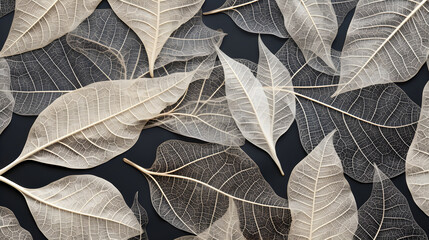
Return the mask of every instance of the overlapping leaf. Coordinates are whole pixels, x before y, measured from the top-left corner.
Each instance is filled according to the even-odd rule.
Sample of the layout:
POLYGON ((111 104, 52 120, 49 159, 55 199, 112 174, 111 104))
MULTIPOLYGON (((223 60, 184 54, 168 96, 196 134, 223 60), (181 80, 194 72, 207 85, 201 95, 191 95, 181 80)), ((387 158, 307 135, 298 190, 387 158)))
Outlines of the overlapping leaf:
POLYGON ((32 240, 32 236, 31 235, 28 231, 21 227, 13 212, 9 209, 5 207, 0 207, 0 239, 5 239, 5 240, 9 239, 20 240, 32 240))
POLYGON ((429 143, 428 139, 429 131, 429 86, 427 83, 423 91, 423 97, 421 113, 414 139, 410 147, 406 160, 406 178, 409 189, 414 200, 421 210, 429 216, 429 143))
POLYGON ((202 233, 218 220, 224 216, 228 209, 230 200, 233 200, 238 210, 241 230, 246 239, 287 239, 291 219, 286 199, 278 197, 270 186, 263 178, 256 164, 238 147, 230 147, 213 144, 198 144, 172 140, 159 145, 157 153, 157 158, 150 169, 144 169, 126 160, 130 164, 144 173, 150 184, 152 204, 159 215, 174 226, 178 228, 196 235, 202 233))
POLYGON ((0 135, 9 124, 11 120, 12 116, 12 112, 14 107, 15 101, 10 91, 10 73, 8 65, 6 61, 2 58, 0 60, 0 135))
POLYGON ((202 0, 172 0, 168 1, 162 0, 143 1, 137 0, 109 0, 110 5, 115 12, 139 37, 143 43, 147 53, 150 73, 152 77, 155 67, 155 62, 163 47, 172 33, 183 24, 193 17, 200 9, 204 1, 202 0))
POLYGON ((240 132, 233 118, 229 109, 225 94, 225 89, 223 69, 218 62, 212 72, 210 77, 198 80, 191 83, 184 96, 175 104, 165 109, 162 114, 144 128, 159 126, 180 134, 209 142, 230 146, 239 146, 244 144, 244 138, 240 132))
POLYGON ((149 221, 148 216, 146 211, 140 203, 139 204, 138 191, 135 196, 133 204, 131 208, 131 209, 140 225, 142 229, 142 233, 138 236, 128 239, 131 240, 148 240, 148 238, 146 230, 146 225, 147 225, 149 221))
MULTIPOLYGON (((110 80, 133 79, 144 76, 148 71, 148 64, 145 51, 142 44, 136 35, 125 24, 121 22, 111 10, 97 10, 77 28, 77 29, 42 49, 7 58, 11 70, 12 86, 13 94, 16 100, 15 113, 26 115, 37 115, 57 98, 63 94, 95 82, 110 80)), ((183 47, 193 46, 198 54, 202 56, 209 55, 214 52, 214 46, 220 43, 225 34, 209 29, 203 24, 200 16, 196 16, 176 31, 167 42, 159 58, 156 67, 160 67, 173 61, 180 60, 186 60, 194 58, 194 54, 188 50, 182 52, 183 47)))
POLYGON ((427 60, 429 53, 429 2, 425 0, 412 1, 408 0, 387 1, 369 0, 363 0, 358 3, 356 11, 348 31, 342 54, 341 63, 341 74, 340 85, 334 95, 376 84, 381 84, 393 82, 403 82, 408 80, 416 74, 421 67, 427 60))
POLYGON ((30 189, 22 187, 5 178, 0 176, 0 181, 4 182, 18 190, 25 198, 29 208, 37 225, 44 235, 49 239, 71 239, 75 238, 84 239, 88 238, 97 239, 126 239, 141 234, 142 230, 140 225, 133 213, 126 204, 120 192, 110 183, 100 178, 90 175, 78 175, 65 177, 46 186, 36 189, 30 189))
POLYGON ((223 66, 225 75, 226 96, 231 113, 238 127, 241 131, 244 137, 252 143, 269 153, 283 175, 284 174, 279 160, 276 153, 275 146, 277 140, 288 128, 294 120, 294 109, 293 98, 290 93, 278 93, 276 86, 291 86, 290 77, 286 69, 276 57, 260 42, 260 65, 258 68, 258 76, 261 80, 261 82, 256 78, 248 67, 230 58, 218 49, 218 54, 223 66))
POLYGON ((290 207, 293 215, 293 219, 289 235, 291 239, 352 239, 353 235, 353 230, 357 229, 357 206, 349 185, 343 174, 343 169, 341 165, 341 161, 335 151, 333 143, 334 131, 326 136, 324 140, 304 159, 296 165, 291 174, 288 185, 288 195, 290 207), (344 224, 346 221, 350 221, 346 230, 344 224), (353 222, 349 220, 355 218, 353 222))
POLYGON ((30 130, 28 138, 21 155, 7 167, 0 171, 0 175, 18 163, 29 160, 76 169, 84 169, 97 166, 124 152, 133 146, 137 140, 146 122, 155 117, 166 107, 176 102, 184 93, 193 77, 194 72, 187 73, 176 73, 165 77, 130 80, 107 81, 95 83, 67 94, 59 98, 40 114, 30 130))
POLYGON ((315 148, 327 134, 336 129, 338 133, 334 137, 335 148, 342 161, 345 173, 356 180, 363 182, 372 182, 372 178, 375 164, 391 178, 404 172, 406 155, 414 135, 419 113, 419 108, 396 84, 377 85, 339 95, 334 98, 330 97, 337 87, 339 77, 330 76, 316 71, 307 65, 305 60, 297 47, 292 41, 288 41, 277 54, 279 58, 287 67, 293 76, 294 91, 297 98, 297 106, 296 119, 302 144, 305 150, 309 152, 315 148))
POLYGON ((101 0, 47 0, 43 1, 33 0, 16 0, 14 19, 7 39, 0 53, 0 57, 15 55, 43 47, 74 29, 96 9, 101 0))
POLYGON ((11 12, 14 11, 15 7, 15 0, 2 0, 0 3, 0 17, 2 17, 11 12))
POLYGON ((412 214, 406 199, 390 180, 375 166, 373 189, 370 198, 360 208, 358 212, 359 226, 355 233, 355 239, 428 239, 427 235, 415 221, 412 214))

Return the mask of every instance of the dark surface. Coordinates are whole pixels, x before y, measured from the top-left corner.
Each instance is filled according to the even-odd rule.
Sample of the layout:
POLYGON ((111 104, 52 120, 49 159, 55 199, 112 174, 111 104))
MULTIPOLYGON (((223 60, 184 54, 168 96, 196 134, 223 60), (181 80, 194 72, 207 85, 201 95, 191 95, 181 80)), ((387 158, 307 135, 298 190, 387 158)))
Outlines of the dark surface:
MULTIPOLYGON (((150 167, 154 160, 157 146, 168 139, 178 139, 193 141, 159 128, 143 130, 139 140, 133 148, 105 164, 90 170, 73 170, 32 162, 24 162, 6 173, 5 176, 18 184, 28 188, 36 188, 41 187, 68 175, 91 174, 104 178, 114 184, 123 195, 127 203, 131 206, 135 192, 139 191, 141 203, 148 213, 149 223, 147 230, 150 239, 172 239, 187 234, 170 225, 159 217, 151 205, 148 185, 144 177, 134 169, 122 162, 122 158, 126 157, 130 159, 144 167, 150 167)), ((285 177, 281 176, 274 163, 265 152, 248 143, 243 148, 256 163, 260 166, 262 174, 280 196, 286 197, 287 183, 290 174, 293 168, 306 154, 300 143, 297 127, 295 123, 280 139, 277 144, 277 151, 285 172, 285 177)), ((226 14, 217 14, 204 17, 204 23, 214 29, 222 29, 227 34, 221 49, 231 57, 246 58, 256 62, 258 57, 257 35, 248 33, 237 27, 226 14)), ((26 141, 27 134, 36 117, 26 117, 14 115, 11 124, 0 136, 0 169, 18 157, 26 141)), ((19 192, 4 184, 0 184, 0 206, 8 207, 15 213, 19 221, 24 228, 30 231, 35 240, 45 239, 43 235, 38 229, 29 211, 24 199, 19 192)), ((429 78, 429 73, 426 64, 414 79, 400 85, 415 102, 420 105, 423 88, 429 78)), ((415 205, 407 188, 404 174, 392 179, 395 184, 407 198, 414 217, 421 227, 429 234, 429 218, 415 205)), ((360 184, 348 178, 359 208, 368 198, 372 189, 372 184, 360 184)), ((13 13, 0 19, 0 47, 3 45, 10 27, 13 17, 13 13)), ((282 45, 285 40, 270 36, 263 35, 263 41, 274 53, 282 45)), ((334 45, 335 49, 340 50, 352 15, 350 13, 340 29, 338 38, 334 45)), ((207 0, 202 9, 206 11, 217 8, 224 1, 212 0, 207 0)), ((107 2, 103 1, 99 8, 109 8, 107 2)))

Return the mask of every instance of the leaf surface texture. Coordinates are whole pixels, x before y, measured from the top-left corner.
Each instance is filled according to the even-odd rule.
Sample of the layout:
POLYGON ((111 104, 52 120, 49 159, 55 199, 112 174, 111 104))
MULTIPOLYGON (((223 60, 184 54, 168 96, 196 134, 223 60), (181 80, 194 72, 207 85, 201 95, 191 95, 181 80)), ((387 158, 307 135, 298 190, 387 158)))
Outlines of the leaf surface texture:
POLYGON ((33 239, 31 235, 28 231, 21 227, 16 217, 13 212, 9 209, 5 207, 0 207, 0 238, 3 239, 27 240, 31 240, 33 239))

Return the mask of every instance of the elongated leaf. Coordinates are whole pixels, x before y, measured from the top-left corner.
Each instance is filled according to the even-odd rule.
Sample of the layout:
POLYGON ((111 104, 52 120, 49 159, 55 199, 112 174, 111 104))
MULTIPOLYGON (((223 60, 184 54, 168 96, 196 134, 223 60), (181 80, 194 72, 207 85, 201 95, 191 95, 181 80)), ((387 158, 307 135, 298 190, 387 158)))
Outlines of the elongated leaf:
POLYGON ((11 12, 14 11, 15 7, 15 0, 2 0, 0 3, 0 17, 2 17, 11 12))
POLYGON ((9 209, 5 207, 0 207, 0 239, 9 240, 7 239, 14 240, 32 240, 32 236, 31 235, 28 231, 21 227, 13 212, 9 209))
POLYGON ((178 228, 196 235, 203 232, 224 215, 228 209, 230 200, 234 200, 238 210, 241 230, 246 239, 286 239, 291 219, 286 199, 278 197, 270 186, 263 178, 256 164, 238 147, 229 147, 213 144, 198 144, 172 140, 159 145, 157 152, 157 158, 151 168, 147 170, 138 166, 127 160, 126 161, 144 173, 150 184, 152 204, 160 216, 173 225, 178 228))
POLYGON ((75 28, 96 9, 101 0, 47 0, 43 1, 33 0, 16 0, 14 19, 7 39, 0 54, 1 57, 9 56, 18 54, 44 47, 56 39, 71 31, 75 28))
POLYGON ((146 225, 147 225, 149 221, 148 216, 146 211, 143 207, 139 202, 138 195, 138 191, 135 195, 134 201, 132 206, 131 209, 137 219, 137 220, 142 228, 142 233, 138 236, 128 239, 131 240, 147 240, 148 238, 146 230, 146 225))
POLYGON ((408 80, 415 75, 428 58, 429 52, 429 2, 425 0, 412 1, 408 0, 382 1, 374 0, 363 0, 358 3, 355 14, 348 31, 346 41, 343 49, 341 61, 341 78, 339 82, 341 84, 334 95, 376 84, 382 84, 392 82, 403 82, 408 80))
POLYGON ((390 180, 375 166, 373 189, 370 198, 360 208, 358 212, 359 218, 359 225, 354 237, 357 239, 428 239, 426 234, 415 221, 412 214, 406 199, 390 180))
POLYGON ((210 227, 203 232, 195 236, 186 236, 175 239, 177 240, 244 240, 246 239, 243 235, 240 228, 240 223, 238 210, 233 200, 230 199, 228 208, 224 215, 210 226, 210 227))
POLYGON ((78 169, 84 169, 97 166, 124 152, 133 146, 137 140, 147 120, 155 117, 166 107, 174 103, 182 96, 193 77, 193 73, 176 73, 166 77, 130 80, 107 81, 95 83, 67 94, 59 98, 39 115, 29 132, 29 136, 21 154, 11 165, 0 171, 0 174, 22 161, 31 160, 49 164, 78 169))
POLYGON ((112 184, 101 178, 90 175, 77 175, 65 177, 61 179, 41 188, 35 189, 29 189, 20 186, 1 176, 0 180, 15 188, 22 193, 26 200, 29 208, 37 225, 44 235, 49 239, 126 239, 141 234, 142 231, 139 223, 131 210, 126 204, 121 194, 112 184))
POLYGON ((406 160, 406 178, 409 189, 415 202, 426 215, 429 215, 429 174, 428 176, 429 168, 429 144, 427 136, 429 135, 429 86, 427 83, 423 91, 423 96, 422 107, 419 121, 417 127, 416 133, 410 147, 406 160))
POLYGON ((305 150, 310 153, 331 131, 337 130, 338 134, 334 135, 334 142, 335 148, 343 163, 344 172, 351 177, 360 182, 372 182, 372 178, 375 164, 391 178, 405 172, 405 158, 414 135, 420 109, 399 87, 394 84, 379 85, 345 93, 333 98, 330 97, 337 87, 339 77, 330 76, 319 72, 308 66, 298 48, 292 41, 288 41, 278 53, 279 58, 287 67, 293 77, 294 91, 297 98, 297 106, 296 119, 302 144, 305 150))
MULTIPOLYGON (((12 90, 17 103, 14 111, 19 114, 26 115, 37 115, 57 98, 63 94, 95 82, 110 80, 131 79, 142 77, 148 73, 148 64, 145 50, 139 38, 110 10, 100 10, 96 11, 75 30, 44 48, 16 56, 8 57, 7 61, 11 68, 12 90)), ((194 58, 193 54, 180 50, 185 46, 193 46, 195 51, 200 55, 209 55, 215 51, 214 46, 220 43, 224 35, 207 27, 202 22, 200 15, 195 17, 178 29, 167 42, 168 49, 162 51, 158 61, 155 67, 162 67, 172 61, 189 59, 194 58)))
POLYGON ((152 76, 155 68, 155 62, 163 47, 172 33, 184 23, 193 17, 200 9, 204 1, 202 0, 172 0, 168 1, 160 0, 147 1, 131 0, 109 0, 110 5, 115 12, 130 28, 134 30, 144 44, 147 53, 149 65, 149 70, 152 76))
POLYGON ((223 70, 219 61, 215 67, 209 78, 197 80, 191 83, 184 96, 175 104, 165 109, 161 115, 147 125, 146 124, 145 128, 160 126, 166 129, 186 136, 195 138, 209 142, 230 146, 239 146, 244 144, 244 138, 238 128, 230 112, 225 94, 225 84, 223 70))
POLYGON ((330 68, 335 69, 335 65, 331 58, 331 46, 337 34, 338 24, 334 9, 330 0, 276 0, 285 19, 285 26, 288 32, 303 52, 304 56, 309 60, 314 54, 322 59, 330 68))
POLYGON ((224 69, 226 92, 226 96, 231 113, 238 127, 245 138, 255 145, 269 153, 279 169, 282 175, 284 175, 280 162, 276 155, 275 144, 273 134, 271 111, 269 103, 263 87, 259 81, 246 66, 230 58, 220 50, 218 50, 218 55, 224 69))
POLYGON ((314 150, 293 169, 288 185, 288 195, 290 207, 293 215, 293 219, 289 236, 293 239, 351 239, 353 236, 353 229, 356 230, 357 226, 357 206, 349 185, 343 174, 343 169, 341 165, 341 161, 335 151, 333 143, 333 137, 336 132, 330 132, 325 138, 314 150), (343 224, 351 218, 355 218, 355 222, 351 221, 348 227, 349 231, 345 231, 343 224))
POLYGON ((14 107, 15 101, 10 91, 10 73, 9 68, 7 63, 4 59, 0 58, 0 135, 9 124, 11 120, 12 116, 12 112, 14 107))

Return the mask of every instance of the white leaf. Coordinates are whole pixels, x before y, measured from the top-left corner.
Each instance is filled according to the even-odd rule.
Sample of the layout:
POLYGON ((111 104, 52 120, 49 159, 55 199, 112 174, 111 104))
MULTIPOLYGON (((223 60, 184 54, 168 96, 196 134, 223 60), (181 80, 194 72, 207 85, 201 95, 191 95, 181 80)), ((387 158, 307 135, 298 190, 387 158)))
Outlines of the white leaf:
POLYGON ((290 239, 352 239, 354 230, 357 228, 357 206, 349 185, 345 178, 341 162, 335 150, 333 143, 333 137, 336 132, 330 132, 325 138, 309 155, 296 165, 291 174, 288 186, 288 195, 290 207, 293 215, 293 219, 289 236, 290 239), (343 223, 351 218, 355 218, 347 228, 350 232, 344 229, 343 223))
POLYGON ((2 57, 14 55, 40 48, 45 46, 54 40, 73 30, 75 28, 96 9, 101 0, 16 0, 14 19, 7 39, 0 54, 2 57))
POLYGON ((429 144, 429 138, 428 140, 429 132, 429 84, 426 85, 423 91, 423 96, 422 105, 419 122, 418 121, 417 129, 413 141, 410 146, 406 160, 406 179, 409 189, 414 200, 421 210, 429 216, 429 144))
POLYGON ((184 93, 193 77, 194 71, 190 73, 177 73, 165 77, 155 78, 98 82, 64 95, 59 98, 41 113, 30 130, 28 139, 20 156, 12 163, 0 171, 0 175, 18 163, 29 160, 76 169, 84 169, 97 166, 124 152, 133 146, 137 140, 147 120, 154 118, 166 107, 176 102, 184 93))
POLYGON ((218 49, 218 55, 223 65, 225 76, 226 96, 231 113, 238 127, 245 138, 255 145, 269 153, 279 169, 282 175, 284 175, 279 159, 277 157, 273 135, 272 120, 270 107, 267 96, 265 95, 263 86, 259 81, 246 66, 232 59, 218 49))
POLYGON ((276 240, 287 239, 291 218, 286 199, 279 197, 264 179, 257 165, 238 147, 230 147, 213 144, 198 144, 172 140, 163 143, 158 147, 156 160, 150 169, 145 169, 125 159, 126 162, 141 171, 146 177, 150 184, 152 205, 161 217, 177 228, 197 235, 205 231, 219 219, 223 217, 228 209, 230 200, 233 200, 238 210, 241 231, 247 239, 271 239, 276 240))
POLYGON ((229 110, 225 92, 225 81, 222 67, 219 61, 215 67, 209 78, 203 78, 191 83, 184 96, 175 104, 165 109, 161 115, 146 125, 145 128, 160 126, 168 130, 182 135, 199 139, 205 141, 230 146, 239 146, 243 145, 245 140, 238 128, 229 110))
POLYGON ((5 207, 0 207, 0 239, 7 240, 31 240, 33 239, 31 235, 28 231, 21 227, 13 212, 9 209, 5 207))
POLYGON ((141 234, 142 230, 140 225, 130 208, 126 204, 121 194, 112 184, 101 178, 90 175, 77 175, 65 177, 46 186, 36 189, 29 189, 20 186, 1 176, 0 180, 20 191, 25 198, 29 208, 38 227, 47 238, 51 240, 78 239, 126 239, 141 234))
POLYGON ((359 218, 359 226, 355 233, 355 239, 428 239, 428 238, 424 230, 415 222, 406 198, 384 174, 375 165, 373 189, 370 198, 360 207, 358 212, 359 218))
POLYGON ((134 0, 109 0, 110 5, 114 11, 130 28, 134 30, 144 44, 147 53, 149 64, 149 71, 153 77, 153 74, 155 62, 164 45, 172 33, 184 23, 193 17, 200 9, 204 1, 202 0, 171 0, 167 1, 163 0, 152 0, 148 1, 134 0))
POLYGON ((414 1, 406 0, 388 1, 390 0, 360 0, 357 6, 356 11, 349 28, 343 50, 341 60, 341 78, 339 82, 340 85, 334 95, 376 84, 407 81, 415 75, 426 61, 429 54, 429 2, 426 0, 418 0, 414 1))
POLYGON ((240 223, 238 210, 233 200, 230 199, 228 208, 224 215, 219 219, 215 221, 212 225, 203 232, 195 236, 186 236, 175 239, 177 240, 244 240, 246 239, 243 235, 240 228, 240 223))
POLYGON ((9 67, 6 61, 2 58, 0 58, 0 135, 4 130, 10 123, 12 117, 12 113, 15 103, 15 101, 10 91, 10 85, 11 83, 9 67))
POLYGON ((131 208, 132 211, 137 219, 137 220, 142 228, 142 233, 138 236, 128 239, 131 240, 148 240, 148 239, 146 228, 146 224, 147 225, 149 221, 148 216, 146 211, 143 207, 139 202, 138 196, 138 192, 136 192, 133 204, 131 208))
POLYGON ((336 69, 335 65, 331 57, 331 46, 337 34, 338 26, 337 19, 331 0, 276 0, 285 19, 285 25, 288 32, 303 52, 307 60, 311 59, 314 54, 319 57, 332 69, 336 69))

